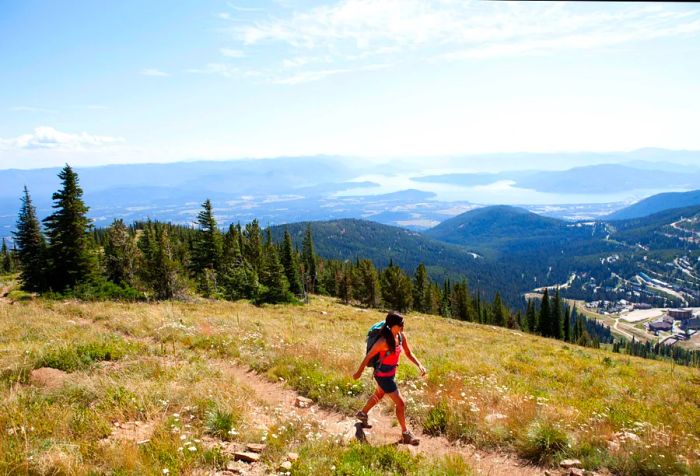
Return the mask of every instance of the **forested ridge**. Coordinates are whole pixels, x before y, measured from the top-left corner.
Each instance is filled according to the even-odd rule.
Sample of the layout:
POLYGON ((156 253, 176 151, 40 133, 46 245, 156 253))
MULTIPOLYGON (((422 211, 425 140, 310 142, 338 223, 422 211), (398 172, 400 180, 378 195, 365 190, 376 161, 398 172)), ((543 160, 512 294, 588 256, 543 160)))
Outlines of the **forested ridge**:
MULTIPOLYGON (((441 244, 409 231, 378 225, 375 234, 368 234, 364 221, 347 220, 262 229, 257 220, 220 230, 210 200, 203 201, 195 228, 152 221, 127 224, 117 218, 107 229, 94 229, 87 218, 88 206, 84 203, 77 175, 68 165, 58 174, 63 187, 53 195, 54 212, 40 224, 28 190, 24 190, 15 236, 16 249, 12 251, 3 246, 1 263, 5 272, 11 272, 19 264, 19 275, 23 289, 54 297, 133 300, 187 298, 194 296, 229 300, 248 299, 257 304, 303 302, 309 292, 337 297, 346 303, 406 312, 412 310, 461 320, 512 328, 595 348, 613 342, 610 329, 581 315, 563 303, 559 290, 550 299, 547 288, 539 302, 529 301, 526 309, 509 306, 497 290, 492 298, 487 297, 464 276, 455 272, 455 257, 478 267, 482 258, 462 249, 441 244), (316 249, 316 237, 340 233, 353 248, 337 251, 339 259, 333 259, 331 248, 316 249), (356 255, 351 259, 343 258, 351 249, 356 255), (435 262, 422 262, 436 256, 435 262)), ((667 355, 660 351, 618 343, 615 349, 648 356, 667 355)), ((697 353, 671 356, 684 363, 698 365, 697 353)), ((479 279, 486 281, 490 275, 484 272, 479 279)))

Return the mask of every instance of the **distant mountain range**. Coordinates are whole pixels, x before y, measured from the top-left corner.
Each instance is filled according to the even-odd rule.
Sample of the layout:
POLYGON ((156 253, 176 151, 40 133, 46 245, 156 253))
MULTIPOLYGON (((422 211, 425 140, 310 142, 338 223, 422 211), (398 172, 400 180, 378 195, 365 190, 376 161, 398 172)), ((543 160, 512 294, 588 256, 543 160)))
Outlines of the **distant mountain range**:
MULTIPOLYGON (((472 288, 478 288, 489 299, 498 291, 512 304, 522 303, 522 294, 538 287, 561 285, 566 296, 583 299, 625 299, 665 305, 676 304, 700 304, 700 213, 700 206, 669 210, 643 218, 612 222, 571 222, 543 217, 516 207, 495 206, 481 208, 461 214, 423 233, 419 233, 362 220, 337 220, 312 223, 317 250, 321 256, 338 259, 370 258, 380 266, 386 266, 390 260, 412 272, 421 261, 429 266, 429 272, 434 279, 467 277, 472 288)), ((306 223, 286 224, 297 243, 301 242, 306 223)), ((274 227, 274 236, 279 239, 285 227, 274 227)))
POLYGON ((569 194, 598 194, 643 189, 678 188, 687 189, 700 187, 700 168, 686 166, 684 171, 675 166, 672 170, 665 170, 657 164, 635 162, 631 165, 613 164, 602 164, 583 167, 577 167, 560 171, 511 171, 494 174, 463 174, 457 173, 416 177, 412 180, 420 182, 429 182, 465 186, 486 185, 500 181, 513 181, 516 187, 548 193, 569 194))
POLYGON ((638 202, 630 206, 617 211, 605 217, 606 220, 620 220, 643 217, 669 209, 686 207, 700 205, 700 190, 685 192, 673 192, 654 195, 638 202))

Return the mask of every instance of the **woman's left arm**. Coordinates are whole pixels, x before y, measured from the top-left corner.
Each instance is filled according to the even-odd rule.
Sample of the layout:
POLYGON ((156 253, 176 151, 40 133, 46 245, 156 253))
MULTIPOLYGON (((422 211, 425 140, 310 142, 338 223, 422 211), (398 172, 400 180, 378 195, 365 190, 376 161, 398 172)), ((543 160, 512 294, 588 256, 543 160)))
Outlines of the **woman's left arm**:
POLYGON ((407 357, 420 369, 421 375, 425 375, 426 371, 424 367, 417 358, 413 355, 411 351, 407 340, 405 334, 402 333, 402 346, 407 357))

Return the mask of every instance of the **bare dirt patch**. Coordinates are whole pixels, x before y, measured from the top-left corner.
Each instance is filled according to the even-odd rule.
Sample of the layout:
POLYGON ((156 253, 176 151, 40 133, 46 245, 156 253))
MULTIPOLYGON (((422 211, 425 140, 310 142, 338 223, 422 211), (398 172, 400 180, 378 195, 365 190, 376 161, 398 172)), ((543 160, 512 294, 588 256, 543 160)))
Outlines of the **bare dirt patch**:
POLYGON ((126 441, 133 442, 137 444, 144 444, 149 441, 154 431, 156 422, 150 421, 132 421, 122 423, 118 422, 114 423, 111 435, 106 439, 109 441, 126 441))
POLYGON ((69 378, 69 374, 60 370, 46 367, 42 367, 31 371, 29 377, 30 384, 51 390, 62 387, 69 378))

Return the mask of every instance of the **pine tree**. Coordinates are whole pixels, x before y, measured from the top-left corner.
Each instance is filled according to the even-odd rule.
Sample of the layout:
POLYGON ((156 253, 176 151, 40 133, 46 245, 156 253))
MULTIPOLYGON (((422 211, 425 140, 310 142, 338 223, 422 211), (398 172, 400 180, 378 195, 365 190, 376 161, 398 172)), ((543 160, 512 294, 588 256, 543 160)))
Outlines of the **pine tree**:
POLYGON ((351 263, 345 263, 338 271, 337 277, 338 283, 338 297, 347 305, 353 298, 353 274, 353 268, 351 263))
POLYGON ((0 274, 9 273, 13 271, 11 256, 6 244, 4 236, 2 240, 2 245, 0 249, 0 274))
POLYGON ((262 253, 261 230, 257 219, 254 219, 252 222, 245 225, 245 229, 243 233, 244 243, 243 254, 246 261, 260 274, 263 262, 262 257, 262 253))
POLYGON ((451 310, 454 317, 461 320, 468 321, 473 320, 470 310, 471 305, 466 281, 461 281, 463 282, 455 284, 452 290, 451 310))
POLYGON ((358 282, 357 291, 359 300, 366 306, 371 307, 378 307, 381 302, 381 287, 378 273, 372 262, 372 261, 365 259, 358 261, 357 268, 357 278, 358 282))
POLYGON ((440 307, 442 300, 440 288, 437 283, 431 282, 429 290, 428 312, 429 314, 438 315, 440 314, 440 307))
POLYGON ((552 332, 551 336, 557 339, 562 339, 562 328, 563 322, 562 309, 562 305, 559 288, 557 288, 552 307, 551 332, 552 332))
POLYGON ((527 328, 526 330, 533 333, 537 332, 537 318, 534 301, 529 298, 526 313, 526 318, 525 320, 527 324, 527 328))
POLYGON ((289 285, 284 272, 284 268, 280 261, 277 248, 272 243, 270 230, 268 227, 266 243, 262 253, 262 265, 259 275, 261 284, 265 285, 258 298, 258 302, 277 303, 290 301, 289 291, 288 293, 289 285))
POLYGON ((142 262, 140 272, 143 282, 152 289, 156 299, 170 299, 181 293, 182 287, 180 272, 180 262, 175 258, 174 248, 167 226, 159 223, 149 222, 145 225, 137 246, 141 249, 142 262))
POLYGON ((315 293, 318 276, 317 275, 317 259, 315 253, 311 225, 310 222, 307 226, 302 245, 302 259, 304 283, 305 289, 310 293, 315 293))
POLYGON ((289 284, 289 291, 298 296, 303 295, 303 288, 299 272, 299 267, 295 250, 293 245, 291 236, 286 227, 281 252, 281 261, 284 268, 286 277, 289 284))
POLYGON ((221 267, 222 251, 222 237, 215 218, 213 214, 213 208, 210 200, 208 198, 202 205, 202 209, 197 217, 197 222, 199 227, 199 231, 194 242, 192 261, 193 270, 198 274, 203 273, 205 269, 217 270, 221 267))
POLYGON ((78 182, 78 176, 69 165, 66 165, 58 175, 62 182, 62 189, 52 195, 55 212, 44 220, 49 240, 48 254, 50 270, 49 287, 57 291, 61 291, 92 278, 97 267, 92 248, 92 239, 90 233, 92 227, 87 216, 88 207, 84 203, 82 199, 83 192, 78 182))
POLYGON ((452 293, 451 285, 449 279, 446 279, 443 284, 442 297, 440 305, 440 315, 443 317, 452 317, 451 301, 452 293))
POLYGON ((221 269, 226 270, 233 266, 240 265, 242 261, 242 257, 240 245, 239 228, 237 229, 233 224, 229 226, 228 231, 224 234, 222 248, 222 262, 221 269))
POLYGON ((563 329, 564 333, 563 337, 566 342, 570 342, 571 340, 571 311, 569 307, 567 306, 565 311, 563 329))
POLYGON ((429 312, 430 303, 429 302, 430 283, 425 265, 421 262, 415 272, 413 288, 413 308, 418 311, 425 313, 429 312))
POLYGON ((547 287, 545 289, 542 298, 540 309, 538 327, 538 332, 543 336, 548 337, 552 337, 551 315, 550 306, 550 301, 547 287))
POLYGON ((47 287, 46 276, 46 247, 44 237, 30 195, 25 185, 21 209, 17 220, 16 230, 13 234, 20 266, 20 281, 24 290, 31 291, 43 291, 47 287))
POLYGON ((507 312, 501 298, 500 293, 497 292, 494 299, 493 306, 493 324, 497 326, 506 327, 506 316, 507 312))
POLYGON ((124 283, 128 285, 133 285, 137 254, 137 249, 131 236, 127 228, 122 219, 115 219, 109 228, 107 229, 104 250, 105 271, 108 279, 113 282, 119 284, 124 283))
POLYGON ((383 299, 390 308, 396 311, 403 312, 410 310, 413 299, 412 284, 411 280, 401 268, 392 264, 382 272, 381 286, 383 299))

